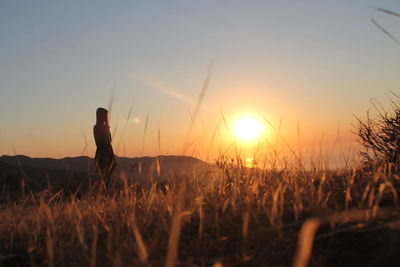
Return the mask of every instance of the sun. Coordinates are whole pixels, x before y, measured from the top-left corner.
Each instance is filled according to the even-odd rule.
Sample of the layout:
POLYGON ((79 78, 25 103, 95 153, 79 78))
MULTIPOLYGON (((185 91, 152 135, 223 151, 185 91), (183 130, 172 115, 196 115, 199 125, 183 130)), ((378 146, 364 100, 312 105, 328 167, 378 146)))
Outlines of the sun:
POLYGON ((263 135, 265 130, 265 126, 262 120, 256 117, 250 116, 246 117, 242 117, 237 119, 233 122, 233 133, 235 137, 239 140, 243 142, 253 142, 259 140, 263 135))

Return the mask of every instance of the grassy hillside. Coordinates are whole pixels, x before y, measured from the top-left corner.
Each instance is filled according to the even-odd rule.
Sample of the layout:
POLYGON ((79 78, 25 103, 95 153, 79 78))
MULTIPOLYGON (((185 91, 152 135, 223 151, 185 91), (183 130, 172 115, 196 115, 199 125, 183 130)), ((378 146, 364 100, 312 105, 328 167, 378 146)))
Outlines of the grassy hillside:
MULTIPOLYGON (((307 171, 295 166, 284 170, 262 170, 246 167, 239 161, 222 158, 216 162, 221 171, 186 176, 160 183, 153 179, 149 187, 138 183, 129 184, 124 176, 118 177, 120 183, 112 189, 100 190, 94 182, 87 191, 73 194, 51 188, 35 193, 28 193, 20 187, 17 197, 4 200, 0 211, 0 242, 2 246, 0 261, 3 266, 165 266, 288 266, 305 266, 308 262, 313 266, 351 265, 356 266, 394 264, 400 261, 397 251, 400 239, 400 224, 398 210, 399 175, 390 165, 368 172, 355 169, 330 171, 319 170, 307 171)), ((2 196, 7 196, 7 191, 3 190, 2 196)))

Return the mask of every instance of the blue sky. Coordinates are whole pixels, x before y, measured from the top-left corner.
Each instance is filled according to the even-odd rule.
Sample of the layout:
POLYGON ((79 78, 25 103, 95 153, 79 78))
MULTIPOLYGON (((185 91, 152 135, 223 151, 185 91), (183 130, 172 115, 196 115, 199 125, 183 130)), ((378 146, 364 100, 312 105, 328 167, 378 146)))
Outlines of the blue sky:
POLYGON ((400 8, 398 1, 84 1, 2 1, 0 8, 0 154, 13 154, 13 146, 18 154, 58 157, 81 154, 86 134, 89 145, 83 154, 92 155, 94 151, 91 129, 95 120, 95 109, 99 106, 107 107, 110 95, 114 96, 111 123, 112 128, 117 127, 115 138, 125 144, 125 155, 136 156, 141 154, 145 118, 149 115, 149 127, 145 140, 144 154, 177 153, 190 121, 190 113, 202 86, 210 60, 214 60, 211 82, 205 98, 201 116, 206 125, 216 125, 222 111, 227 117, 247 111, 262 113, 276 121, 281 117, 286 121, 289 140, 292 126, 299 122, 304 128, 304 138, 312 140, 321 135, 334 136, 338 126, 351 142, 350 125, 354 115, 362 115, 371 105, 368 100, 373 97, 385 103, 388 89, 398 92, 400 47, 370 22, 371 17, 400 39, 400 19, 375 10, 369 6, 377 6, 399 12, 400 8), (124 121, 132 104, 136 123, 129 123, 123 136, 124 121), (157 151, 155 143, 158 128, 161 133, 163 145, 162 151, 157 151))

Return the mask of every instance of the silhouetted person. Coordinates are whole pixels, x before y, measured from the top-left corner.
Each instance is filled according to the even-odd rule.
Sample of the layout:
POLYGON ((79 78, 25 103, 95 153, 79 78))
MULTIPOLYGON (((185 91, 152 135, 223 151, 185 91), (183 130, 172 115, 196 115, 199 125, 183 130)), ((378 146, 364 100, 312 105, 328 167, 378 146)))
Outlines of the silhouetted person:
POLYGON ((115 157, 111 143, 111 139, 110 128, 108 122, 108 111, 101 107, 97 109, 96 114, 97 119, 96 124, 93 129, 95 141, 97 148, 95 156, 95 167, 100 177, 100 178, 104 180, 106 186, 110 186, 110 176, 116 165, 115 157))

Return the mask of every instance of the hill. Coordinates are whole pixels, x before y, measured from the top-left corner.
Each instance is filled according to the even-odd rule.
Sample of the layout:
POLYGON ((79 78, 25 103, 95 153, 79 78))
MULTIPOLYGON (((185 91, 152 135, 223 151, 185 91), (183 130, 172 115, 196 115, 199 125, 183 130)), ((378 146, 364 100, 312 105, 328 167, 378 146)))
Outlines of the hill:
MULTIPOLYGON (((158 156, 156 157, 138 157, 134 158, 122 157, 117 157, 117 167, 114 173, 118 176, 122 176, 131 181, 145 181, 152 178, 164 178, 178 176, 196 176, 209 171, 216 171, 212 165, 193 157, 185 156, 158 156)), ((0 175, 4 176, 7 173, 19 174, 25 178, 36 179, 55 179, 67 176, 81 179, 94 175, 94 159, 85 156, 75 157, 66 157, 61 159, 45 158, 33 158, 22 155, 10 156, 4 155, 0 157, 0 175)))

